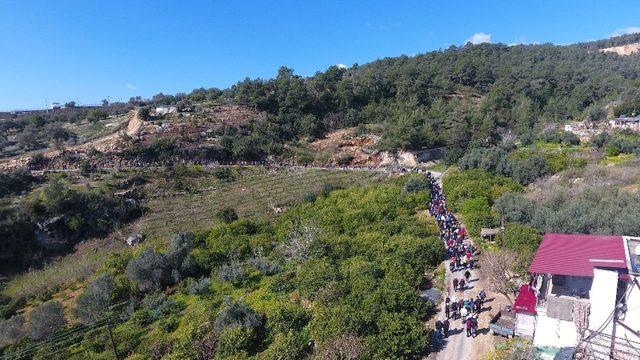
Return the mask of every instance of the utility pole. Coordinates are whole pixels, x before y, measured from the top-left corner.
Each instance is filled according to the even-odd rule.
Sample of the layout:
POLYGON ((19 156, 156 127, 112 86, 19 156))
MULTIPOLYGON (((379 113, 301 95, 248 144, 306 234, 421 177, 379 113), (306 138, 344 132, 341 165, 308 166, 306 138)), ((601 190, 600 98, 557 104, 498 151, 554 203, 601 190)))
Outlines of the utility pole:
POLYGON ((114 356, 115 360, 120 360, 119 356, 118 355, 115 343, 113 339, 110 320, 107 324, 107 327, 110 340, 114 354, 114 356))

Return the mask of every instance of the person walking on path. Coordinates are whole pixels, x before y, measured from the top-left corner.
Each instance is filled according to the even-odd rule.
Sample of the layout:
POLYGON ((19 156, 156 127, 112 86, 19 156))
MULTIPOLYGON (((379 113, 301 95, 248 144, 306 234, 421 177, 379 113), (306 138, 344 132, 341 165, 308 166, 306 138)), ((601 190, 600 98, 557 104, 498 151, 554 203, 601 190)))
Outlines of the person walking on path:
POLYGON ((474 301, 474 310, 478 315, 481 311, 482 307, 482 302, 480 299, 480 297, 477 297, 474 301))
POLYGON ((481 305, 483 304, 486 297, 486 291, 484 289, 479 292, 478 297, 480 300, 481 305))
POLYGON ((477 330, 478 324, 477 319, 477 315, 475 316, 470 317, 471 323, 472 321, 471 328, 472 337, 475 338, 477 334, 477 330))
POLYGON ((466 270, 464 274, 464 276, 466 280, 467 284, 468 283, 471 276, 471 272, 468 270, 466 270))
POLYGON ((464 307, 463 306, 460 310, 461 319, 463 323, 464 324, 467 319, 468 312, 466 308, 464 307))
POLYGON ((441 320, 437 320, 435 323, 436 333, 441 336, 443 336, 442 330, 443 328, 443 324, 441 320))
POLYGON ((448 319, 445 319, 442 324, 443 334, 444 338, 446 338, 448 337, 448 333, 450 324, 448 319))
POLYGON ((467 337, 470 337, 472 333, 473 322, 472 317, 468 317, 465 322, 466 334, 467 337))

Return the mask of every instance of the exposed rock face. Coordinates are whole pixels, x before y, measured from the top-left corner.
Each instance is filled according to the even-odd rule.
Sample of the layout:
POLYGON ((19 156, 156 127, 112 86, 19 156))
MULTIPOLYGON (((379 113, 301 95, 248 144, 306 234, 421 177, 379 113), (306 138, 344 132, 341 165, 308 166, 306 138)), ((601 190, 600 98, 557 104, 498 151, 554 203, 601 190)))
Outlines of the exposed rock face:
POLYGON ((622 56, 626 56, 631 55, 635 53, 640 52, 640 43, 632 43, 630 44, 600 49, 599 51, 607 53, 615 53, 622 56))
POLYGON ((126 243, 130 246, 134 246, 139 244, 143 242, 144 240, 144 235, 137 233, 131 235, 126 239, 126 243))
POLYGON ((42 246, 49 249, 61 248, 67 245, 68 241, 68 236, 65 224, 65 216, 63 215, 51 218, 43 222, 37 224, 35 232, 37 242, 42 246))
POLYGON ((405 151, 400 151, 396 153, 392 153, 385 151, 381 153, 382 155, 382 162, 379 164, 382 166, 392 166, 415 167, 418 163, 415 154, 405 151))

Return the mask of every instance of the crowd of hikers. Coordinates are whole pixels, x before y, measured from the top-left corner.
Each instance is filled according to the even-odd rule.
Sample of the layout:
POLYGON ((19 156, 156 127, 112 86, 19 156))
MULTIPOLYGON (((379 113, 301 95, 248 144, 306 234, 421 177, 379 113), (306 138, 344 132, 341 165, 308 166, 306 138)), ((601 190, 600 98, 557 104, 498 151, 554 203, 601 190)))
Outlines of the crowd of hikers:
POLYGON ((449 261, 449 268, 452 274, 462 273, 460 277, 453 277, 453 294, 448 286, 445 301, 445 313, 443 319, 438 319, 435 324, 437 335, 447 338, 450 325, 450 319, 454 321, 460 319, 466 330, 467 337, 475 337, 478 329, 478 316, 481 311, 486 295, 485 290, 480 291, 476 297, 465 297, 465 291, 471 280, 471 270, 475 267, 474 255, 477 250, 471 242, 467 240, 467 234, 465 229, 448 209, 445 202, 445 196, 440 186, 429 171, 427 175, 431 198, 429 205, 429 212, 437 221, 440 231, 440 236, 443 241, 446 251, 446 256, 449 261), (460 298, 456 297, 456 292, 462 292, 460 298))

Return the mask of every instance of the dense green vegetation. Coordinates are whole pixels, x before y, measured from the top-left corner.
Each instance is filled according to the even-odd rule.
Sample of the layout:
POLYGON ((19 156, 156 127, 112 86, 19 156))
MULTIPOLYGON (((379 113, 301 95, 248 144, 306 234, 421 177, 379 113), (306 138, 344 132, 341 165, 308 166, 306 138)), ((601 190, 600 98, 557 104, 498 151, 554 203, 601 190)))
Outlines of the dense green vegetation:
MULTIPOLYGON (((428 351, 429 335, 423 322, 430 314, 433 306, 418 297, 425 270, 433 270, 443 259, 442 243, 437 236, 437 226, 416 216, 416 209, 425 209, 429 195, 421 180, 405 177, 379 185, 329 191, 290 209, 272 222, 242 219, 220 224, 197 234, 184 233, 174 237, 166 252, 145 248, 133 255, 112 255, 98 278, 92 281, 76 302, 74 315, 88 323, 104 314, 108 304, 129 300, 129 319, 114 329, 114 337, 119 354, 134 357, 150 353, 184 359, 212 356, 216 358, 255 356, 259 358, 303 358, 309 356, 326 357, 335 352, 366 358, 418 358, 428 351)), ((112 356, 109 348, 98 346, 89 337, 79 345, 84 359, 112 356)), ((0 327, 14 327, 21 317, 0 322, 0 327)), ((57 305, 46 303, 43 311, 55 313, 57 305)), ((11 343, 22 336, 14 335, 4 342, 11 343)), ((4 351, 11 352, 20 345, 11 345, 4 351)), ((32 342, 24 337, 19 344, 32 342)))
POLYGON ((517 191, 521 191, 522 187, 510 178, 499 176, 495 176, 483 170, 475 169, 466 171, 456 171, 452 172, 445 177, 443 181, 443 190, 447 197, 447 204, 451 210, 461 215, 463 221, 472 235, 479 235, 481 227, 494 227, 500 222, 492 208, 494 203, 503 193, 517 191))
MULTIPOLYGON (((295 75, 292 69, 282 67, 274 79, 246 79, 227 89, 196 89, 192 93, 173 96, 159 94, 149 101, 156 104, 232 101, 265 111, 268 115, 267 120, 254 122, 240 129, 230 129, 223 141, 228 151, 240 146, 247 151, 236 152, 236 156, 253 158, 283 152, 282 144, 303 137, 318 137, 327 131, 367 123, 381 124, 382 149, 414 149, 475 141, 494 144, 505 129, 512 129, 523 138, 531 137, 547 123, 560 123, 573 118, 590 118, 601 121, 603 114, 602 108, 612 100, 621 99, 615 113, 639 111, 640 93, 637 89, 640 61, 637 56, 622 56, 594 51, 595 43, 566 46, 555 46, 550 44, 509 46, 498 44, 467 45, 410 57, 387 58, 364 65, 355 65, 346 69, 335 66, 307 78, 295 75)), ((634 42, 637 35, 614 38, 615 43, 634 42)))
MULTIPOLYGON (((428 352, 430 335, 424 323, 434 308, 417 296, 425 271, 432 271, 444 259, 436 225, 415 215, 427 206, 428 192, 423 177, 405 177, 380 184, 341 189, 355 182, 370 184, 373 175, 352 175, 268 173, 245 177, 236 169, 218 168, 209 177, 200 166, 167 166, 161 180, 146 188, 149 208, 157 213, 138 224, 154 241, 127 251, 95 250, 89 271, 61 283, 79 291, 71 305, 55 297, 59 285, 33 285, 29 295, 0 298, 0 351, 10 353, 66 331, 73 331, 116 313, 123 316, 113 331, 117 354, 131 358, 336 358, 420 358, 428 352), (183 230, 167 244, 157 239, 171 237, 178 229, 183 230), (101 267, 86 285, 78 282, 101 267)), ((0 147, 17 145, 24 150, 75 143, 76 135, 62 125, 87 120, 93 123, 140 105, 141 117, 151 117, 151 105, 174 104, 183 109, 220 103, 235 103, 265 112, 265 116, 215 132, 218 148, 182 149, 176 137, 132 143, 120 156, 150 162, 168 162, 176 157, 233 160, 262 159, 271 154, 287 159, 302 140, 319 138, 329 131, 353 126, 380 134, 379 149, 394 150, 456 145, 446 156, 446 163, 458 165, 443 179, 449 207, 459 215, 473 237, 484 227, 504 226, 495 245, 518 254, 512 269, 524 273, 544 231, 640 235, 638 221, 639 195, 605 187, 573 192, 563 186, 534 201, 523 189, 548 175, 583 171, 590 152, 614 158, 640 154, 639 136, 624 132, 598 135, 585 145, 572 133, 545 130, 569 119, 605 120, 605 106, 616 100, 614 115, 638 112, 640 58, 595 52, 594 43, 569 46, 471 44, 411 57, 390 58, 344 69, 335 66, 304 79, 283 66, 274 79, 247 79, 226 90, 198 89, 189 94, 157 95, 147 101, 136 97, 126 104, 26 115, 0 122, 0 147)), ((45 181, 25 171, 0 173, 0 271, 13 271, 39 264, 90 237, 104 235, 142 214, 139 198, 146 192, 129 192, 126 198, 113 193, 147 181, 141 176, 106 185, 91 183, 92 168, 86 163, 79 184, 59 176, 45 181)), ((61 350, 60 357, 101 359, 113 356, 106 338, 92 334, 61 350)), ((335 158, 339 164, 348 164, 352 159, 345 153, 335 158)), ((612 44, 637 39, 636 35, 612 40, 612 44)))
POLYGON ((624 235, 633 236, 640 236, 640 226, 635 215, 640 209, 640 198, 637 193, 631 193, 607 186, 602 186, 589 189, 578 194, 572 194, 567 188, 559 188, 554 191, 542 202, 535 202, 519 194, 505 194, 503 199, 499 199, 496 203, 496 211, 508 221, 517 221, 528 224, 546 232, 624 235))
POLYGON ((580 140, 573 134, 564 132, 542 133, 538 142, 519 147, 512 143, 504 143, 498 146, 488 147, 470 147, 467 153, 458 160, 457 164, 462 170, 478 168, 495 174, 510 177, 522 185, 526 185, 543 176, 557 173, 569 169, 578 169, 584 167, 587 163, 587 159, 581 156, 581 150, 575 146, 580 145, 580 140))
MULTIPOLYGON (((50 256, 64 253, 70 249, 78 242, 92 236, 101 236, 140 215, 141 209, 135 198, 115 197, 111 189, 93 189, 89 187, 73 185, 60 176, 48 182, 34 192, 23 198, 1 200, 0 205, 0 247, 3 259, 0 263, 0 271, 9 272, 40 264, 50 256)), ((29 172, 19 172, 1 174, 8 181, 0 187, 4 193, 13 193, 26 190, 31 184, 32 177, 29 172)))

